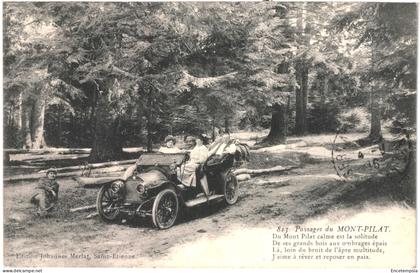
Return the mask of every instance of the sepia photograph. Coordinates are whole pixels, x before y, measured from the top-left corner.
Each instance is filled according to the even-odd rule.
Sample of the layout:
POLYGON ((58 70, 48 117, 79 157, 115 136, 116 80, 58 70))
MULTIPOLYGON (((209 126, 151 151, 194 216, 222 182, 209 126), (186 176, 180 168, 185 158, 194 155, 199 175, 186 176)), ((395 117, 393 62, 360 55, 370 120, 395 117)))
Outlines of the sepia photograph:
POLYGON ((416 149, 418 4, 406 2, 240 2, 72 2, 3 1, 3 78, 2 82, 3 148, 3 272, 21 272, 26 267, 37 273, 49 268, 257 268, 280 269, 293 268, 384 269, 388 272, 416 272, 416 149))

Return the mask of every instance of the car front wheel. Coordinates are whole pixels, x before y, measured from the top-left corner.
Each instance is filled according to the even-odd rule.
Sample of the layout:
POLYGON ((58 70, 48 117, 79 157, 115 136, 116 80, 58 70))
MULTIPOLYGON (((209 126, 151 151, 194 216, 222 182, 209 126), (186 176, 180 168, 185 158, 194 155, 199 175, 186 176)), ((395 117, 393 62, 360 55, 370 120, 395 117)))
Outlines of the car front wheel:
POLYGON ((97 210, 98 213, 101 218, 106 221, 115 221, 119 216, 120 212, 118 202, 119 204, 119 199, 118 195, 113 192, 111 188, 111 184, 109 183, 104 185, 103 185, 98 193, 96 202, 97 210))
POLYGON ((152 210, 152 218, 154 225, 160 229, 165 229, 169 228, 174 225, 175 222, 178 215, 179 206, 178 199, 176 192, 172 189, 165 189, 158 194, 155 199, 152 210))

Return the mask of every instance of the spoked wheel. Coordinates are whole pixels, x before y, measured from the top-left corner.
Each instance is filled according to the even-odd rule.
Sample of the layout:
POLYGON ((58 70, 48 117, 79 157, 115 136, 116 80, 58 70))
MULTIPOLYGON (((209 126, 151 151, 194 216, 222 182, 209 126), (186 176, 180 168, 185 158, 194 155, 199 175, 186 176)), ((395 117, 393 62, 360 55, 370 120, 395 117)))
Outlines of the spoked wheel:
POLYGON ((165 189, 158 194, 155 199, 152 210, 152 219, 155 226, 161 229, 166 229, 171 227, 175 223, 178 213, 179 207, 178 198, 175 191, 172 189, 165 189))
POLYGON ((224 176, 224 181, 223 192, 225 199, 225 200, 228 205, 232 205, 236 203, 238 199, 239 193, 239 189, 238 182, 236 178, 236 177, 230 169, 224 176))
POLYGON ((109 183, 102 186, 97 196, 96 204, 97 208, 97 211, 101 218, 106 221, 113 221, 117 219, 119 215, 120 211, 119 206, 119 198, 118 194, 114 193, 111 188, 111 184, 109 183))

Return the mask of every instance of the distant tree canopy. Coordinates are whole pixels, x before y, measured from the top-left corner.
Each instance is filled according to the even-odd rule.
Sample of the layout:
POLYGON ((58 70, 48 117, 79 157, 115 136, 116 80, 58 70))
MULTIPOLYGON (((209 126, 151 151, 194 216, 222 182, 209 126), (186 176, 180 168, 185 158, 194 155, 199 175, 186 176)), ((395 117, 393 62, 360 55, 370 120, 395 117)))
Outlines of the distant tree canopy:
POLYGON ((288 134, 316 133, 334 130, 340 126, 337 116, 342 107, 369 106, 372 113, 372 130, 380 134, 380 118, 392 119, 396 128, 414 128, 412 112, 398 110, 400 104, 415 95, 416 77, 417 8, 415 4, 341 3, 295 3, 263 2, 259 3, 131 2, 100 3, 96 2, 6 2, 4 6, 4 58, 5 146, 10 147, 40 148, 46 145, 92 147, 90 161, 104 161, 121 157, 123 145, 145 145, 149 150, 167 134, 214 134, 215 128, 223 128, 228 131, 239 127, 253 130, 263 127, 271 128, 266 142, 284 143, 288 134), (377 95, 384 101, 389 101, 390 109, 383 109, 365 101, 377 95))
POLYGON ((352 75, 361 80, 364 88, 369 90, 371 118, 371 130, 369 138, 374 140, 381 137, 381 121, 385 111, 385 116, 392 120, 393 124, 392 131, 409 133, 414 131, 415 123, 414 113, 406 109, 415 109, 415 103, 417 64, 417 5, 413 3, 367 3, 351 6, 348 11, 336 17, 333 23, 337 31, 348 31, 355 41, 358 52, 354 55, 359 62, 354 67, 352 75), (405 109, 398 110, 402 103, 406 104, 405 109), (406 99, 411 97, 411 103, 406 99))

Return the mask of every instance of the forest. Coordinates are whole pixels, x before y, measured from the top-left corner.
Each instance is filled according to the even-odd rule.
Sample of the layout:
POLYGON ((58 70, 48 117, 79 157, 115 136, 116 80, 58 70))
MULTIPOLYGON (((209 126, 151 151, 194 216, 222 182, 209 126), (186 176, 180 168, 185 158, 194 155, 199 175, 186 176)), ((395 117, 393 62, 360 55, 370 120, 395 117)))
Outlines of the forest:
POLYGON ((98 162, 122 158, 122 147, 144 147, 150 150, 168 134, 181 135, 204 133, 213 136, 221 128, 226 131, 269 129, 269 133, 260 143, 286 143, 288 136, 366 130, 371 133, 364 139, 373 143, 381 139, 383 130, 412 135, 415 129, 417 22, 417 5, 402 3, 277 2, 187 3, 151 3, 143 2, 103 3, 5 2, 4 7, 3 28, 4 50, 4 148, 37 149, 48 147, 68 147, 91 148, 90 162, 98 162))
MULTIPOLYGON (((66 2, 3 2, 3 198, 4 262, 6 266, 27 267, 184 267, 275 268, 325 267, 414 268, 416 264, 416 115, 418 12, 417 3, 353 2, 66 2), (326 240, 355 250, 344 259, 274 260, 273 233, 281 227, 295 232, 297 226, 310 230, 341 226, 389 226, 389 232, 377 233, 377 241, 360 238, 373 235, 347 232, 346 240, 326 240), (206 146, 195 140, 195 147, 207 152, 224 146, 221 155, 209 155, 192 170, 191 178, 206 174, 194 184, 181 184, 179 171, 189 163, 194 139, 204 135, 214 142, 206 146), (50 175, 55 182, 54 203, 43 217, 32 202, 34 194, 50 175), (174 215, 168 229, 157 230, 159 215, 174 215), (222 171, 212 167, 211 160, 231 159, 222 171), (378 243, 383 252, 368 252, 366 243, 378 243), (348 259, 351 254, 369 256, 365 259, 348 259), (173 202, 162 202, 164 194, 171 194, 173 202), (201 182, 207 178, 208 196, 201 182), (164 155, 161 148, 177 152, 164 155), (108 211, 116 218, 103 218, 108 211), (129 203, 133 195, 140 203, 129 203), (57 259, 59 255, 70 257, 77 258, 57 259)), ((319 253, 303 252, 291 240, 289 252, 279 254, 305 256, 319 253)), ((333 256, 345 255, 335 251, 323 253, 333 256)), ((307 245, 315 250, 323 246, 307 245)))

